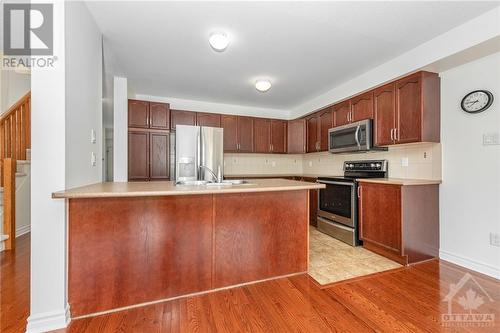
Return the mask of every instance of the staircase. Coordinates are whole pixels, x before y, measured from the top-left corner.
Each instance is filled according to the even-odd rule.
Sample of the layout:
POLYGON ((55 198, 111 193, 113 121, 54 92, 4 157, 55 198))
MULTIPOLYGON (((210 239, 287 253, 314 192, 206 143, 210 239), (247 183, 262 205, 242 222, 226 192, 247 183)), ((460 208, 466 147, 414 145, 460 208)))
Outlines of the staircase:
POLYGON ((0 251, 6 249, 15 249, 15 237, 27 232, 29 232, 30 222, 30 166, 31 128, 30 124, 31 112, 31 94, 28 92, 6 112, 0 115, 0 251))

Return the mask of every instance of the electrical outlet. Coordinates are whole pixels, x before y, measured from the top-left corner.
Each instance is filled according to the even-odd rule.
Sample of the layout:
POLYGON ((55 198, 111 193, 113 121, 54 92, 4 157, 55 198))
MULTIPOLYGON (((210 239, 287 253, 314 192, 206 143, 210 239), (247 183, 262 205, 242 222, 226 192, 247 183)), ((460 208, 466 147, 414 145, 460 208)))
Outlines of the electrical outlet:
POLYGON ((95 144, 96 142, 96 131, 93 129, 91 129, 91 137, 90 139, 91 143, 95 144))
POLYGON ((91 152, 91 166, 96 166, 96 156, 94 152, 91 152))
POLYGON ((490 233, 490 245, 496 246, 500 247, 500 234, 498 233, 490 233))
POLYGON ((499 145, 499 133, 485 133, 487 134, 483 134, 483 146, 492 145, 499 145))
POLYGON ((427 157, 427 152, 424 152, 423 157, 425 160, 427 157))
POLYGON ((310 166, 308 167, 312 167, 313 164, 312 161, 309 161, 308 165, 310 166))
POLYGON ((404 167, 408 167, 409 165, 409 159, 408 157, 405 157, 401 158, 401 166, 404 167))

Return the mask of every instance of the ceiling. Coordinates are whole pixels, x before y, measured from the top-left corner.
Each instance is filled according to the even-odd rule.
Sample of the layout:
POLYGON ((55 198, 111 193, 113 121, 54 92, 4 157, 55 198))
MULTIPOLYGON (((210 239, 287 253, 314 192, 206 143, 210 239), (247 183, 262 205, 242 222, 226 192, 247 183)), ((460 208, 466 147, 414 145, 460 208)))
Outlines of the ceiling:
POLYGON ((279 109, 290 109, 467 21, 499 5, 499 2, 313 2, 129 2, 86 2, 105 38, 105 46, 111 49, 116 61, 128 79, 129 90, 137 94, 171 97, 279 109), (213 51, 207 42, 210 32, 224 30, 232 40, 226 51, 221 53, 213 51), (269 78, 274 84, 267 93, 258 93, 252 86, 257 78, 269 78))

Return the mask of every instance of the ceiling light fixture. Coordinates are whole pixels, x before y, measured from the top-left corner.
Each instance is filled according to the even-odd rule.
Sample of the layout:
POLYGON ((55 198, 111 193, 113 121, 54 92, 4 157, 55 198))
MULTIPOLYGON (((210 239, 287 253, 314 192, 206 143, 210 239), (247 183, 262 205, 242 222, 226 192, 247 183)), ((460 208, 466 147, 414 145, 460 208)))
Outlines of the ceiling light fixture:
POLYGON ((255 87, 258 91, 263 92, 267 92, 271 87, 271 83, 269 80, 265 80, 261 79, 263 80, 257 80, 255 83, 255 87))
POLYGON ((225 33, 221 32, 216 32, 218 33, 212 33, 209 38, 209 43, 212 48, 216 51, 220 52, 224 51, 227 47, 229 43, 229 39, 227 35, 225 33))

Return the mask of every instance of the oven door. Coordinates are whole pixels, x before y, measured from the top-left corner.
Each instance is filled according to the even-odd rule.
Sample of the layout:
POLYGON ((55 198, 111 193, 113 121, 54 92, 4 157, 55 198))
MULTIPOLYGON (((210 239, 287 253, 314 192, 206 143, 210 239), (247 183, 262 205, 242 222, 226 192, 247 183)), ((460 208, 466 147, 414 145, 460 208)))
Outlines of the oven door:
POLYGON ((371 123, 369 119, 329 129, 328 144, 329 148, 329 152, 334 153, 365 151, 369 150, 371 145, 371 123))
POLYGON ((350 227, 355 227, 356 191, 356 182, 333 181, 321 179, 318 182, 326 185, 326 188, 319 190, 318 211, 319 216, 323 217, 350 227))

